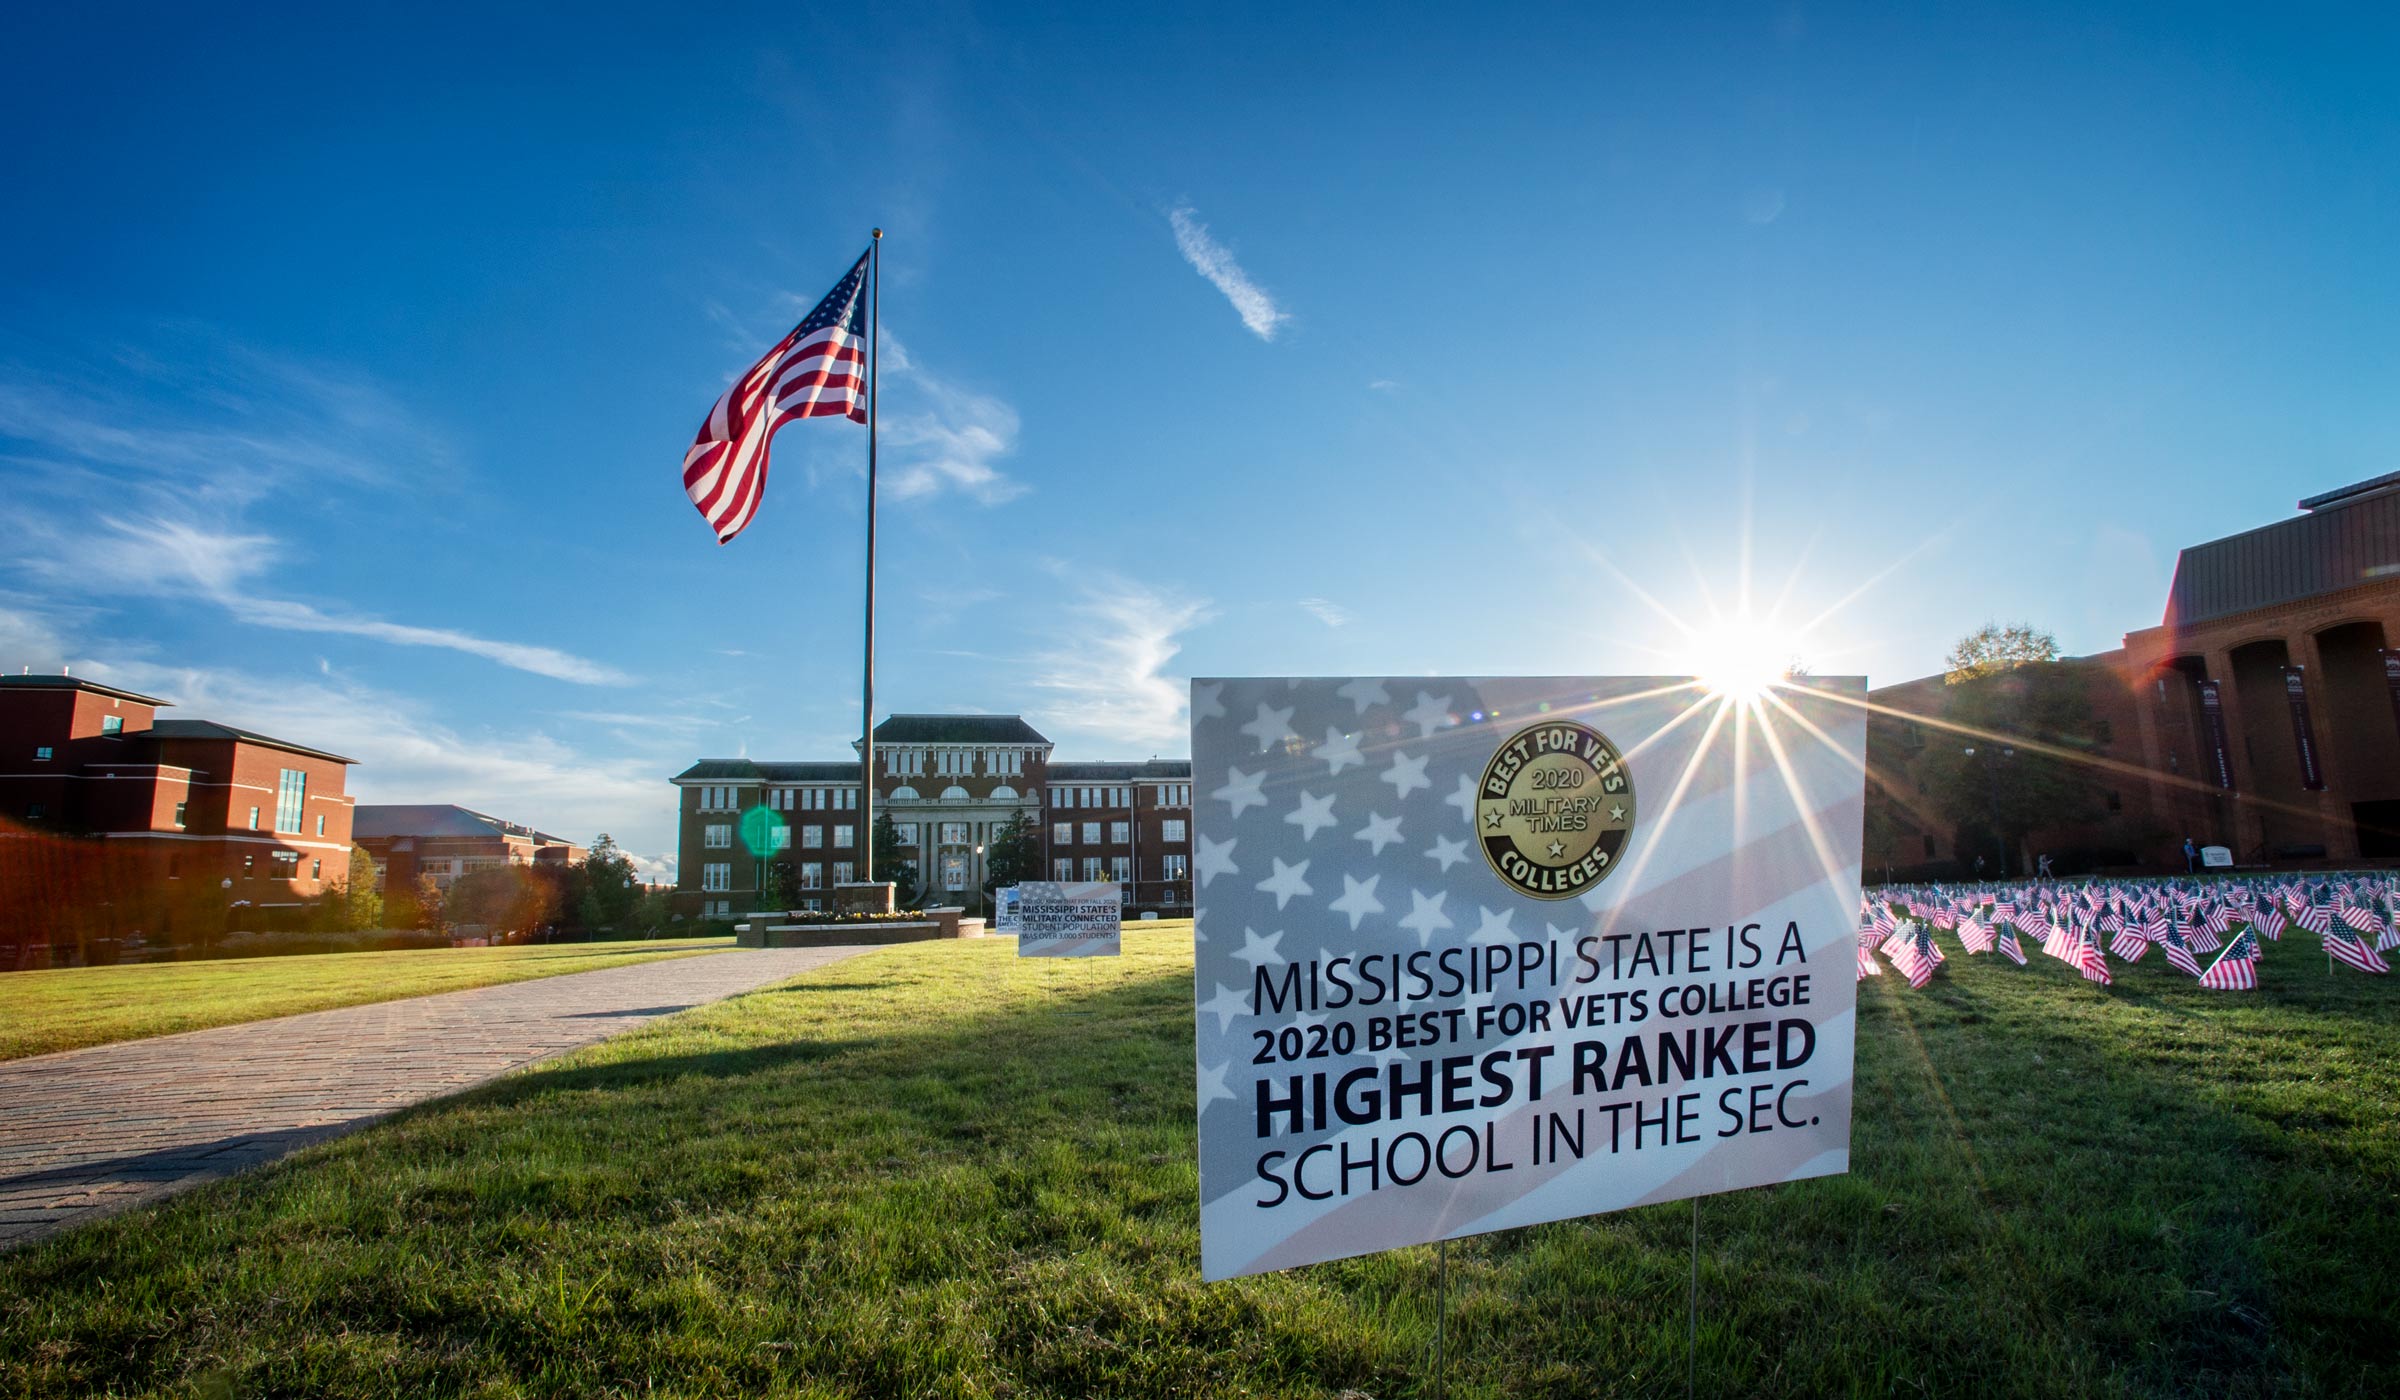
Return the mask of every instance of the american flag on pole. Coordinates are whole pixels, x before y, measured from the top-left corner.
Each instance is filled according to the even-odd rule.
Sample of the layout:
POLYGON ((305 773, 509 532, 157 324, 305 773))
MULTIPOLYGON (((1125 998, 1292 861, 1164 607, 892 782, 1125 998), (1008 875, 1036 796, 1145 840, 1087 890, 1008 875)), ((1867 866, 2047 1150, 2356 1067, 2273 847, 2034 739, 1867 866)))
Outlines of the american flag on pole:
POLYGON ((683 478, 688 496, 724 545, 748 525, 764 496, 771 439, 784 424, 796 418, 840 416, 863 424, 868 418, 866 284, 870 256, 865 254, 805 319, 733 383, 711 411, 684 459, 683 478))
MULTIPOLYGON (((2202 974, 2202 969, 2179 929, 2163 919, 2158 926, 2160 931, 2155 937, 2167 961, 2187 975, 2198 977, 2202 974)), ((2251 946, 2258 946, 2254 937, 2251 946)))
POLYGON ((2331 959, 2338 960, 2363 972, 2378 974, 2389 973, 2389 967, 2351 927, 2331 927, 2321 935, 2325 950, 2331 959))
POLYGON ((1999 925, 1994 946, 1998 952, 2020 966, 2024 966, 2027 960, 2021 948, 2014 927, 2009 925, 1999 925))
POLYGON ((2199 978, 2199 986, 2217 990, 2249 990, 2257 987, 2256 964, 2258 942, 2246 926, 2199 978))
POLYGON ((1930 929, 1924 923, 1913 923, 1901 929, 1897 935, 1886 942, 1883 952, 1913 988, 1922 988, 1945 957, 1933 941, 1930 929))

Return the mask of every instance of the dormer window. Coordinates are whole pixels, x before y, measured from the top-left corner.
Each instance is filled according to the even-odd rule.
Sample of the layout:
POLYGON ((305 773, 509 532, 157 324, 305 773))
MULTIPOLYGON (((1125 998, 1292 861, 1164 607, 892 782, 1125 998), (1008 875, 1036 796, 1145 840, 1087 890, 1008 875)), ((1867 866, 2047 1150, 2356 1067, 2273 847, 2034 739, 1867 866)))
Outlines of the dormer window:
POLYGON ((102 723, 101 732, 103 736, 117 736, 122 734, 124 723, 121 715, 108 715, 102 717, 102 723))

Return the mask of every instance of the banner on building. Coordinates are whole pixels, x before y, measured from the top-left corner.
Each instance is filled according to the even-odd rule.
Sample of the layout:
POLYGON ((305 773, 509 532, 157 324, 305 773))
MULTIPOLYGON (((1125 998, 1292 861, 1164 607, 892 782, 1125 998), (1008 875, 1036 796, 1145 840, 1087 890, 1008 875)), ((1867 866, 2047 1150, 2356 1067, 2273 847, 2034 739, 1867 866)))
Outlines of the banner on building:
POLYGON ((994 932, 1004 935, 1014 935, 1020 932, 1018 917, 1021 895, 1019 887, 1011 886, 997 889, 994 894, 994 932))
POLYGON ((1114 881, 1072 882, 1027 882, 1019 885, 1016 915, 1019 957, 1066 957, 1119 956, 1122 905, 1119 887, 1114 881))
POLYGON ((2319 753, 2314 743, 2313 730, 2303 668, 2287 665, 2281 669, 2294 732, 2299 771, 2303 788, 2310 791, 2322 791, 2326 786, 2319 753))
POLYGON ((2196 682, 2205 735, 2210 746, 2211 774, 2220 789, 2233 790, 2234 781, 2230 764, 2228 736, 2223 712, 2219 681, 2211 679, 2196 682))
POLYGON ((1197 1057, 1203 1277, 1217 1279, 1644 1204, 1848 1170, 1866 714, 1863 679, 1814 680, 1749 701, 1717 696, 1684 679, 1206 679, 1193 682, 1197 1057))

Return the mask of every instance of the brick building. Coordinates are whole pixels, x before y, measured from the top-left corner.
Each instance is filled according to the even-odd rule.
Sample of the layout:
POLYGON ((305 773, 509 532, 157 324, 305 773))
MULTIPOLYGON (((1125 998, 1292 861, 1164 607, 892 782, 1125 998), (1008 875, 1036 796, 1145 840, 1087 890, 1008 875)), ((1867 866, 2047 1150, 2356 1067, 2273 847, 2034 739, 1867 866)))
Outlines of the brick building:
MULTIPOLYGON (((2087 854, 2086 864, 2181 870, 2181 841, 2227 847, 2242 866, 2295 866, 2400 861, 2400 556, 2400 472, 2303 499, 2295 517, 2181 550, 2161 624, 2126 633, 2122 648, 2071 662, 2089 669, 2094 706, 2088 756, 2102 780, 2111 817, 2081 828, 2036 833, 2030 847, 2087 854)), ((1973 742, 1915 718, 1937 714, 1944 681, 1936 676, 1870 692, 1881 712, 1870 729, 1871 802, 1887 803, 1884 849, 1868 851, 1869 870, 1955 871, 1972 857, 1957 848, 1958 831, 1930 808, 1915 774, 1929 745, 1973 742)))
POLYGON ((384 889, 406 889, 422 873, 443 891, 462 876, 481 870, 517 866, 565 867, 583 862, 586 848, 528 827, 451 804, 362 804, 355 809, 354 840, 374 857, 384 889))
MULTIPOLYGON (((1053 763, 1051 742, 1016 715, 894 715, 877 725, 876 811, 891 817, 926 902, 980 903, 988 843, 1010 820, 1021 817, 1038 828, 1043 872, 1055 879, 1119 879, 1130 909, 1173 913, 1190 910, 1190 764, 1188 760, 1053 763)), ((763 806, 781 820, 763 860, 791 859, 805 908, 829 906, 832 885, 868 876, 859 866, 859 761, 794 762, 708 758, 674 778, 680 803, 677 911, 689 916, 724 917, 753 908, 765 879, 764 861, 752 855, 739 830, 745 813, 763 806)))
POLYGON ((346 878, 354 804, 344 791, 349 758, 211 721, 157 719, 168 701, 69 676, 0 676, 0 820, 24 834, 86 838, 105 849, 82 859, 51 841, 44 859, 101 870, 112 897, 188 895, 168 902, 222 912, 235 904, 266 908, 296 905, 346 878))

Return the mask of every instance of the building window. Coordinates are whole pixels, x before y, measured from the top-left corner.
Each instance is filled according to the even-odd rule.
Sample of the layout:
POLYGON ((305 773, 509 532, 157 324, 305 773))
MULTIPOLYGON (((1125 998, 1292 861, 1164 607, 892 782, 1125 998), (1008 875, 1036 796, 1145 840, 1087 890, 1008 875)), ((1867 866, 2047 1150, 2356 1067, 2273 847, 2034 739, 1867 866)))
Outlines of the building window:
POLYGON ((1103 878, 1103 862, 1100 856, 1085 856, 1082 863, 1083 872, 1082 877, 1086 882, 1097 881, 1103 878))
POLYGON ((778 825, 773 830, 770 841, 770 849, 774 851, 789 850, 791 842, 791 828, 787 825, 778 825))
POLYGON ((802 844, 804 849, 821 849, 823 845, 823 826, 812 824, 802 827, 802 844))
POLYGON ((287 769, 280 772, 275 827, 278 832, 298 833, 301 829, 306 792, 306 775, 304 771, 287 769))
POLYGON ((801 868, 802 888, 811 890, 822 888, 823 882, 823 865, 819 862, 804 862, 801 868))
POLYGON ((251 878, 254 873, 255 859, 255 854, 244 854, 242 862, 243 879, 251 878))
POLYGON ((1082 824, 1083 844, 1094 845, 1099 844, 1101 839, 1101 822, 1086 822, 1082 824))
POLYGON ((1162 839, 1172 844, 1186 841, 1186 823, 1181 819, 1168 819, 1161 822, 1162 839))
POLYGON ((1110 869, 1111 877, 1122 884, 1130 881, 1131 877, 1130 857, 1119 855, 1111 858, 1110 869))
POLYGON ((1073 860, 1069 857, 1056 857, 1053 864, 1053 878, 1061 883, 1074 880, 1073 869, 1073 860))
POLYGON ((252 805, 249 809, 249 828, 254 831, 260 829, 260 806, 252 805))
POLYGON ((709 863, 703 865, 703 876, 702 889, 706 891, 726 891, 730 889, 731 867, 730 863, 709 863))
POLYGON ((1170 854, 1162 857, 1162 877, 1167 880, 1180 880, 1188 877, 1188 858, 1180 854, 1170 854))
POLYGON ((314 881, 321 881, 322 873, 322 858, 311 858, 310 879, 314 881))
POLYGON ((845 787, 838 790, 838 810, 857 810, 859 791, 853 787, 845 787))
POLYGON ((1131 836, 1131 830, 1130 823, 1121 821, 1110 823, 1110 841, 1115 844, 1126 844, 1130 842, 1131 836))
POLYGON ((43 819, 45 814, 45 807, 43 803, 37 802, 30 802, 26 809, 26 820, 31 821, 39 821, 43 819))
POLYGON ((732 829, 730 824, 710 824, 704 828, 704 847, 711 849, 730 849, 732 829))
POLYGON ((917 843, 917 827, 914 822, 908 823, 896 823, 894 828, 900 847, 914 847, 917 843))
POLYGON ((188 801, 179 801, 174 804, 173 815, 173 825, 182 829, 186 824, 188 801))
POLYGON ((123 717, 116 715, 103 716, 101 732, 103 736, 120 736, 124 727, 123 717))
POLYGON ((325 834, 326 816, 321 813, 316 817, 315 828, 315 835, 322 838, 325 834))
POLYGON ((1160 805, 1169 806, 1189 806, 1189 790, 1187 785, 1162 785, 1157 790, 1157 800, 1160 805))
POLYGON ((37 746, 34 752, 34 761, 50 761, 53 756, 53 746, 37 746))
POLYGON ((172 880, 181 878, 180 859, 180 852, 170 852, 168 859, 167 878, 172 880))
POLYGON ((1074 824, 1070 822, 1055 822, 1052 828, 1052 838, 1054 844, 1072 844, 1073 840, 1074 824))
POLYGON ((853 847, 855 843, 855 825, 843 824, 833 827, 833 844, 836 848, 853 847))
POLYGON ((1054 808, 1064 809, 1073 807, 1072 796, 1072 789, 1064 788, 1054 788, 1050 790, 1051 804, 1054 808))
POLYGON ((946 845, 962 845, 968 843, 968 824, 963 822, 946 822, 941 824, 941 842, 946 845))
POLYGON ((838 885, 852 882, 854 875, 854 864, 850 862, 834 862, 833 867, 833 880, 838 885))

